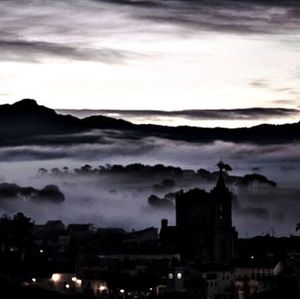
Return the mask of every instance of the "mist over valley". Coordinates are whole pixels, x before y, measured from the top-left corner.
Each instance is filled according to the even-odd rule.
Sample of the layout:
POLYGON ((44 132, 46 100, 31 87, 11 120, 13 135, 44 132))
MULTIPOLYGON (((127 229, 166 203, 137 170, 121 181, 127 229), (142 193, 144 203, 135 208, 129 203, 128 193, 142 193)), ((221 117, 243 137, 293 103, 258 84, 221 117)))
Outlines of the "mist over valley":
POLYGON ((174 224, 174 197, 167 194, 194 188, 211 190, 216 182, 216 163, 221 158, 232 166, 233 171, 228 173, 228 185, 236 195, 233 213, 235 224, 241 235, 249 235, 275 233, 280 235, 294 233, 300 210, 299 199, 300 191, 298 186, 299 178, 300 144, 296 142, 275 144, 234 143, 217 140, 210 142, 192 142, 153 136, 140 136, 136 138, 129 137, 127 133, 119 129, 106 129, 53 135, 41 135, 35 138, 46 139, 46 144, 5 146, 0 147, 0 161, 1 182, 42 189, 46 185, 56 185, 64 195, 64 200, 59 202, 48 200, 36 201, 26 197, 0 199, 0 213, 12 215, 20 210, 40 224, 47 219, 61 219, 67 223, 80 222, 106 227, 111 226, 123 227, 128 230, 144 228, 148 226, 159 227, 161 218, 167 218, 174 224), (240 179, 247 175, 260 175, 249 184, 240 179), (276 182, 276 186, 261 180, 260 176, 266 176, 268 181, 276 182), (154 196, 154 203, 148 200, 150 196, 154 196), (51 138, 56 140, 51 145, 51 138))

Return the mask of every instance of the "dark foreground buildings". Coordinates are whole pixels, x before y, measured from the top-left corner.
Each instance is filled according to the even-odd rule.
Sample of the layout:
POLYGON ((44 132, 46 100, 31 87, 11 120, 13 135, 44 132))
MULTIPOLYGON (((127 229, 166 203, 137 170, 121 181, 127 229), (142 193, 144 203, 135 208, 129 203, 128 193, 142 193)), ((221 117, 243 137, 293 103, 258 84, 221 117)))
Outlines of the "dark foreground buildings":
POLYGON ((179 299, 254 299, 258 298, 287 299, 299 299, 300 271, 300 238, 294 235, 289 238, 279 238, 264 236, 248 239, 237 239, 237 233, 232 224, 232 195, 224 181, 224 163, 219 163, 219 176, 215 187, 209 192, 197 189, 178 193, 176 199, 176 226, 169 226, 167 219, 163 219, 160 233, 154 226, 140 231, 127 232, 119 228, 96 228, 89 224, 71 224, 67 227, 60 221, 49 221, 43 225, 35 225, 31 220, 20 213, 11 218, 5 217, 0 218, 0 298, 81 298, 134 299, 144 298, 179 299))

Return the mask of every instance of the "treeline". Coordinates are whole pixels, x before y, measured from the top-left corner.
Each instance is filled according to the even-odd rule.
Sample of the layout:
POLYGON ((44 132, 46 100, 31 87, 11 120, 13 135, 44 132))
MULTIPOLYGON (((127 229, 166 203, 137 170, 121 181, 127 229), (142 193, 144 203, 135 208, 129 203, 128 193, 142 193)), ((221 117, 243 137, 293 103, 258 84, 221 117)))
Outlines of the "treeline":
POLYGON ((60 190, 58 186, 54 185, 47 185, 41 189, 37 189, 31 186, 27 187, 22 187, 16 184, 4 183, 0 183, 0 199, 18 199, 41 200, 46 201, 59 202, 64 201, 65 197, 63 193, 60 190))
MULTIPOLYGON (((68 176, 69 175, 125 175, 129 177, 147 178, 164 177, 166 178, 163 185, 174 185, 171 179, 198 179, 200 178, 208 182, 213 182, 217 179, 218 171, 211 172, 207 169, 201 168, 197 170, 187 169, 183 169, 179 167, 170 166, 166 166, 162 164, 151 165, 147 165, 140 163, 127 164, 129 165, 113 164, 114 165, 109 164, 93 167, 89 164, 86 164, 79 168, 71 169, 66 166, 61 168, 54 168, 50 169, 42 168, 38 169, 38 175, 68 176)), ((224 174, 225 179, 228 184, 234 184, 247 187, 256 181, 259 184, 265 184, 274 187, 276 186, 276 182, 269 180, 266 176, 257 173, 247 174, 244 176, 237 176, 229 175, 225 169, 224 174)))
POLYGON ((79 168, 71 169, 67 167, 46 169, 47 168, 40 168, 37 173, 40 175, 75 175, 104 174, 121 174, 132 175, 155 176, 157 175, 162 176, 166 176, 179 177, 185 174, 191 174, 195 175, 198 173, 193 170, 186 170, 179 167, 170 166, 166 166, 162 164, 157 164, 153 166, 147 165, 140 163, 134 163, 126 165, 116 164, 110 165, 112 164, 101 165, 97 167, 93 167, 89 164, 86 164, 79 168))

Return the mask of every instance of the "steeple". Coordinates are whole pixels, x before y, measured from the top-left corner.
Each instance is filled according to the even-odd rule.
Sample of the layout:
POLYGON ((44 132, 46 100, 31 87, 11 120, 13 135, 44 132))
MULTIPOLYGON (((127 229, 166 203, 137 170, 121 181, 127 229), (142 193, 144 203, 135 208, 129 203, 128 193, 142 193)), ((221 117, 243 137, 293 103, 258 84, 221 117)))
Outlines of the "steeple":
POLYGON ((226 189, 226 186, 224 181, 223 172, 221 168, 220 168, 217 182, 216 187, 216 188, 220 190, 221 189, 226 189))
POLYGON ((198 189, 194 189, 187 192, 181 192, 176 195, 176 227, 178 247, 184 260, 191 261, 200 261, 201 263, 212 262, 218 263, 229 262, 233 260, 237 235, 232 223, 232 201, 233 195, 226 186, 224 179, 224 172, 232 170, 230 166, 220 161, 217 165, 219 169, 218 179, 215 187, 209 192, 198 189))
POLYGON ((228 171, 232 170, 230 166, 230 165, 223 163, 223 162, 221 159, 220 161, 217 165, 219 169, 219 173, 217 183, 215 189, 220 190, 227 190, 226 184, 225 183, 223 174, 223 170, 227 170, 228 171))

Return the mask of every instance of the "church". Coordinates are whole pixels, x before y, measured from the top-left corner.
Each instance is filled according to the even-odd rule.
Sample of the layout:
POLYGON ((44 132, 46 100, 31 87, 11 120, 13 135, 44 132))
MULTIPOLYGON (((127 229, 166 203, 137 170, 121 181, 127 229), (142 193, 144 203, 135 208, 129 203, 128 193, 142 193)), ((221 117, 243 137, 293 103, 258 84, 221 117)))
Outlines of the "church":
POLYGON ((198 189, 193 189, 186 192, 180 191, 176 197, 176 227, 168 227, 166 220, 162 220, 161 239, 168 238, 168 232, 172 232, 176 240, 176 246, 179 250, 183 259, 193 261, 221 263, 229 262, 234 258, 235 254, 237 238, 237 233, 235 228, 232 224, 232 200, 233 196, 225 184, 223 173, 225 165, 223 162, 218 163, 219 171, 217 182, 215 187, 209 192, 198 189))

